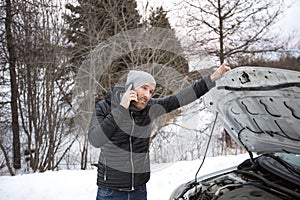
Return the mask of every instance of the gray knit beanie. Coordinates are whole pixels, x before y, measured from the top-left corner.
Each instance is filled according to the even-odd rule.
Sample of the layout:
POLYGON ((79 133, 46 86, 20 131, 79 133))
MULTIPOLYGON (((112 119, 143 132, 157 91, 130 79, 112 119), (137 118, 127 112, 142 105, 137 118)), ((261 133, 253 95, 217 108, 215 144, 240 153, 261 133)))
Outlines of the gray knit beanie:
POLYGON ((126 86, 130 84, 131 83, 133 83, 133 87, 135 88, 143 84, 148 83, 154 83, 152 84, 156 85, 156 82, 154 78, 151 74, 147 73, 148 72, 134 70, 130 70, 127 76, 126 86))

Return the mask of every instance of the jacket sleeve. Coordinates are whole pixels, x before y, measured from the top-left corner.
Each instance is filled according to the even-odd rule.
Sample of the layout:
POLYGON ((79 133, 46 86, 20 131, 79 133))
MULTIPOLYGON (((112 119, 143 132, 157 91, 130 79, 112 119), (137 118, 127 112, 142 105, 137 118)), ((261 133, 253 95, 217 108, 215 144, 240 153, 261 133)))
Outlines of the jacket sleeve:
POLYGON ((132 127, 127 124, 132 124, 132 120, 129 113, 127 109, 126 109, 120 105, 118 105, 114 108, 111 109, 109 105, 104 101, 101 101, 96 104, 94 113, 93 114, 90 123, 89 127, 88 136, 89 141, 94 147, 99 148, 105 144, 110 141, 110 140, 116 132, 117 129, 120 128, 125 132, 130 132, 131 128, 132 127))
POLYGON ((115 131, 116 126, 113 118, 111 113, 108 113, 108 108, 106 107, 104 102, 103 101, 97 103, 89 125, 88 137, 89 141, 94 147, 98 148, 102 146, 109 141, 109 140, 113 135, 115 131))
POLYGON ((196 100, 202 96, 207 92, 213 87, 215 86, 215 82, 214 82, 210 79, 210 75, 207 75, 207 76, 182 90, 177 93, 177 94, 169 96, 165 98, 161 98, 156 100, 154 100, 154 104, 160 104, 164 108, 167 113, 172 111, 178 108, 186 105, 196 100))

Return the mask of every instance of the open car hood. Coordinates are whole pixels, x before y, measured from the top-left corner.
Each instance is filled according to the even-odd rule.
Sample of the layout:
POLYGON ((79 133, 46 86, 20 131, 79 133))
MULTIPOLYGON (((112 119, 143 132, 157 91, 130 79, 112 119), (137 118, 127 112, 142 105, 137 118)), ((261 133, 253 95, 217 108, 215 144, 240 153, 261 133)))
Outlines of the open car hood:
POLYGON ((236 142, 245 147, 248 151, 255 152, 259 154, 263 153, 288 152, 300 154, 300 72, 288 70, 260 67, 239 67, 228 72, 220 79, 216 82, 216 86, 207 93, 204 97, 204 101, 207 107, 214 112, 218 112, 218 116, 221 120, 225 129, 236 142))

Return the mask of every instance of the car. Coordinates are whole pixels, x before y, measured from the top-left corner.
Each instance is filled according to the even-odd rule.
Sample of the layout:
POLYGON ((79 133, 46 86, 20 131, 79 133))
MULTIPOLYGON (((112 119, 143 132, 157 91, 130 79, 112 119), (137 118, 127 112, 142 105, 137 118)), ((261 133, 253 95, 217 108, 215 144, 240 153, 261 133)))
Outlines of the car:
POLYGON ((245 66, 233 69, 216 82, 216 86, 207 93, 203 98, 206 106, 217 115, 225 129, 232 138, 248 152, 249 158, 236 166, 200 177, 183 184, 176 188, 170 197, 170 200, 242 200, 251 199, 260 200, 264 199, 277 200, 285 200, 300 199, 300 72, 290 70, 260 67, 245 66))

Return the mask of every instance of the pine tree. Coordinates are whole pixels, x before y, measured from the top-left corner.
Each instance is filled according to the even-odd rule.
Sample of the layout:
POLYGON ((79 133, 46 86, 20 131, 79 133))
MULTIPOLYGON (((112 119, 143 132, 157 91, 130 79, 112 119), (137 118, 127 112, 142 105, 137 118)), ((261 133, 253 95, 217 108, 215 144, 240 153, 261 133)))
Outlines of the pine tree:
POLYGON ((153 27, 158 27, 171 29, 171 26, 168 18, 167 17, 167 11, 164 10, 162 6, 161 6, 154 9, 152 8, 150 12, 149 21, 150 26, 153 27))
POLYGON ((136 28, 138 28, 141 17, 138 12, 135 0, 78 0, 78 5, 67 4, 66 7, 70 12, 70 14, 64 16, 65 20, 69 26, 68 30, 66 30, 66 37, 70 45, 71 61, 75 66, 77 68, 86 57, 99 43, 120 32, 136 28))
POLYGON ((166 64, 170 67, 172 67, 182 74, 187 74, 188 72, 188 65, 187 61, 183 56, 183 50, 181 46, 180 42, 176 36, 174 29, 172 29, 171 25, 167 16, 168 12, 164 10, 162 6, 153 9, 150 11, 149 22, 148 22, 151 27, 157 27, 161 28, 170 29, 172 34, 168 38, 168 44, 165 46, 169 45, 174 46, 177 50, 176 54, 172 52, 164 52, 160 50, 155 53, 159 53, 164 55, 160 57, 158 62, 162 64, 166 64))

